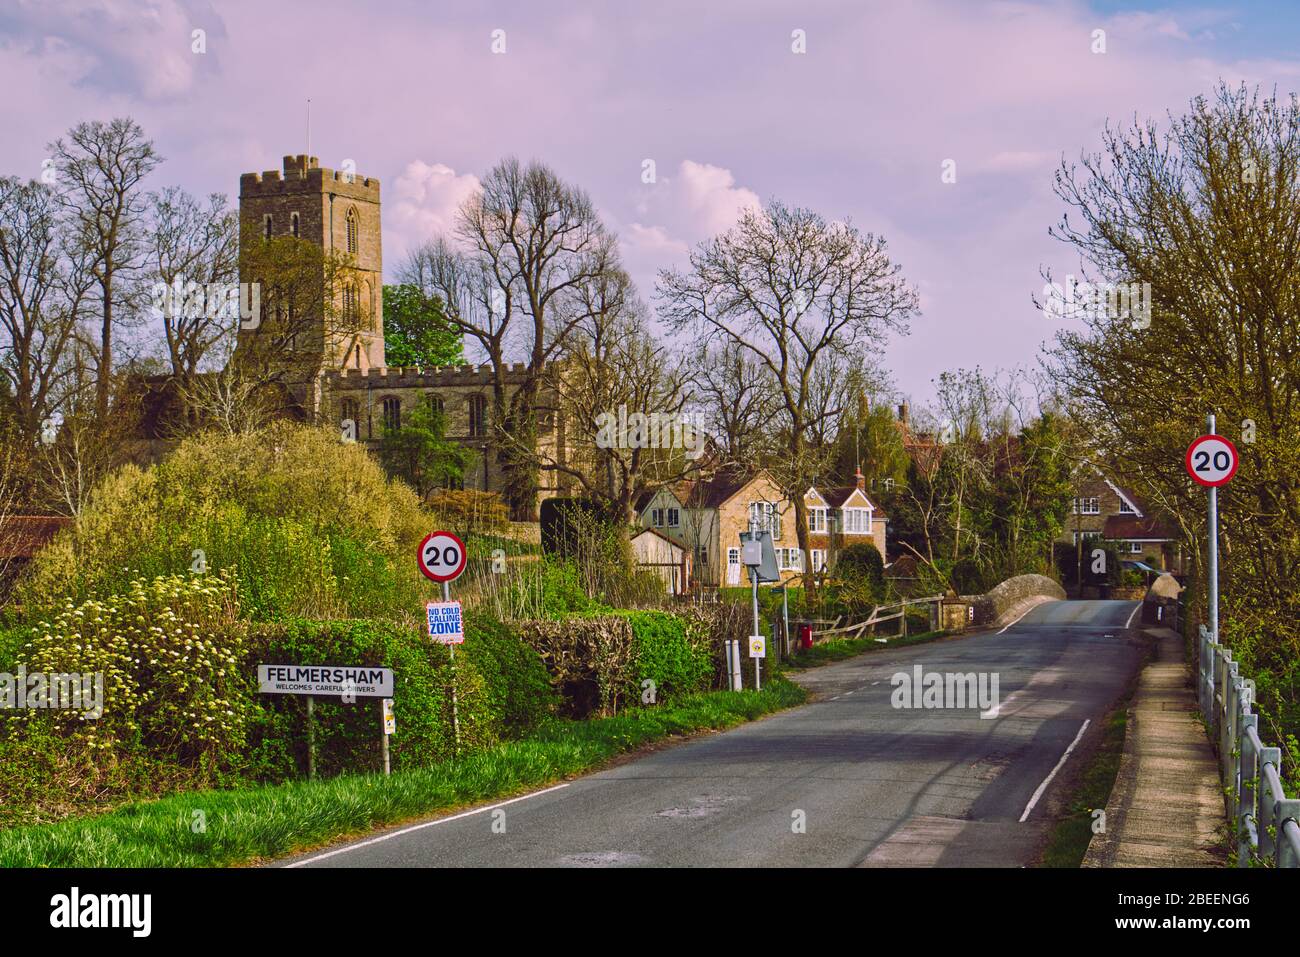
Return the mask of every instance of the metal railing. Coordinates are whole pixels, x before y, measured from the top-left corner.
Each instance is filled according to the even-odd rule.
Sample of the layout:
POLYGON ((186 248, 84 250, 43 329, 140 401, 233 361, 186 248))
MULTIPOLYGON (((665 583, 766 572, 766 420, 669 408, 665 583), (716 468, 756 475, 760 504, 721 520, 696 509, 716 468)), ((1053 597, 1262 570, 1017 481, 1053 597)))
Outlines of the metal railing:
POLYGON ((1230 651, 1219 643, 1209 628, 1199 625, 1198 702, 1208 726, 1209 735, 1218 752, 1225 789, 1225 807, 1229 821, 1235 823, 1238 867, 1249 867, 1253 862, 1283 868, 1300 868, 1300 800, 1286 797, 1281 778, 1281 749, 1264 746, 1258 734, 1258 717, 1253 712, 1255 683, 1240 676, 1230 651))

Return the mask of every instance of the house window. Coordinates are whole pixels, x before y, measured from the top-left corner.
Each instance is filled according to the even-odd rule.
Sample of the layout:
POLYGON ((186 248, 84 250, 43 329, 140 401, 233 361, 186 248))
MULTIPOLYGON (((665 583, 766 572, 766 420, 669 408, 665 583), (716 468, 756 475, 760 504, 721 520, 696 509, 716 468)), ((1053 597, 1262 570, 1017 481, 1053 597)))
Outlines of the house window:
POLYGON ((651 510, 651 517, 652 525, 657 528, 664 527, 664 510, 661 508, 656 508, 651 510))
POLYGON ((1143 552, 1143 545, 1138 542, 1131 542, 1129 545, 1130 554, 1139 554, 1143 552))
POLYGON ((1118 511, 1122 514, 1132 515, 1137 514, 1135 509, 1125 500, 1121 498, 1118 511))
POLYGON ((358 250, 358 218, 355 207, 348 209, 345 219, 346 227, 346 251, 350 254, 356 254, 358 250))
POLYGON ((272 217, 269 213, 264 216, 264 238, 269 240, 272 236, 273 232, 273 224, 272 217))
POLYGON ((886 477, 883 481, 883 486, 886 491, 891 491, 894 489, 895 481, 892 477, 886 477))
POLYGON ((753 502, 749 504, 748 515, 750 523, 756 523, 759 531, 769 531, 774 539, 779 539, 781 535, 781 524, 776 503, 766 502, 753 502))
POLYGON ((865 508, 844 508, 843 513, 843 529, 846 534, 870 534, 870 510, 865 508))
POLYGON ((1076 546, 1079 544, 1082 536, 1082 541, 1086 542, 1091 540, 1100 538, 1100 533, 1095 531, 1086 531, 1081 533, 1077 531, 1073 533, 1073 542, 1076 546))
POLYGON ((822 507, 814 507, 809 510, 809 531, 815 533, 824 533, 826 530, 826 508, 822 507))
POLYGON ((487 435, 487 401, 484 396, 476 394, 470 396, 468 403, 469 411, 469 432, 472 437, 482 437, 487 435))
POLYGON ((728 548, 727 555, 728 565, 734 565, 738 566, 740 563, 740 548, 728 548))
POLYGON ((680 509, 671 507, 667 509, 667 527, 672 528, 680 527, 680 509))
POLYGON ((387 430, 398 430, 401 425, 401 402, 399 398, 391 397, 384 399, 382 405, 383 427, 387 430))
POLYGON ((822 549, 811 549, 811 570, 814 572, 822 572, 825 568, 826 551, 822 549))
POLYGON ((803 567, 801 556, 802 554, 799 548, 777 548, 776 552, 779 570, 792 570, 801 571, 803 567))
POLYGON ((290 231, 292 236, 296 238, 300 237, 300 220, 298 212, 292 212, 290 220, 290 231))
POLYGON ((1100 514, 1100 503, 1098 498, 1094 497, 1088 498, 1076 498, 1074 501, 1074 506, 1073 510, 1075 514, 1094 515, 1100 514))

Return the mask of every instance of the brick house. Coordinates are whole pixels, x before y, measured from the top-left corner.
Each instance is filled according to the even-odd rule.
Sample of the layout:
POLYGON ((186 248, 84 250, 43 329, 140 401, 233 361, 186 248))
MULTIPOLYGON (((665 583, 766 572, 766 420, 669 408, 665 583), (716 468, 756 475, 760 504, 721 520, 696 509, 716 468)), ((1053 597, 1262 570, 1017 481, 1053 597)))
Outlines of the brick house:
MULTIPOLYGON (((655 530, 686 549, 692 559, 695 583, 707 587, 739 587, 748 584, 748 576, 740 561, 740 532, 748 530, 751 517, 771 533, 783 582, 802 576, 804 564, 795 526, 795 509, 766 470, 761 470, 746 478, 723 474, 706 481, 667 486, 642 495, 634 505, 639 527, 655 530)), ((837 549, 858 540, 872 541, 884 556, 887 517, 866 495, 861 474, 855 486, 821 489, 811 488, 804 494, 809 511, 811 566, 815 572, 826 567, 837 549)))
POLYGON ((1067 515, 1064 530, 1057 542, 1078 546, 1081 540, 1098 539, 1115 544, 1125 560, 1140 560, 1160 570, 1181 571, 1181 551, 1172 531, 1162 519, 1147 514, 1134 497, 1105 477, 1098 473, 1078 479, 1076 485, 1076 496, 1067 515))

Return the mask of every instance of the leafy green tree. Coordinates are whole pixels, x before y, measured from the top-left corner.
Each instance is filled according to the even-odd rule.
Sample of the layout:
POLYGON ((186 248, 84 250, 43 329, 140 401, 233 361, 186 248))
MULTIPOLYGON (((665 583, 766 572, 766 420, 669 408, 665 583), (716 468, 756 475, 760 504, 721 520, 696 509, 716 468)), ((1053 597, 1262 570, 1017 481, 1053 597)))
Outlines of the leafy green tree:
POLYGON ((899 486, 906 480, 909 462, 901 429, 891 405, 883 400, 869 404, 864 400, 853 419, 846 417, 835 441, 834 477, 842 484, 853 484, 856 470, 860 466, 872 498, 889 500, 891 489, 899 486))
POLYGON ((385 359, 387 366, 429 368, 460 364, 464 361, 462 335, 447 321, 442 298, 425 294, 414 284, 383 285, 385 359))
POLYGON ((446 422, 443 414, 426 403, 420 403, 402 422, 399 427, 386 429, 380 441, 379 457, 389 474, 404 481, 414 489, 423 501, 436 489, 460 483, 475 457, 471 450, 445 437, 446 422))

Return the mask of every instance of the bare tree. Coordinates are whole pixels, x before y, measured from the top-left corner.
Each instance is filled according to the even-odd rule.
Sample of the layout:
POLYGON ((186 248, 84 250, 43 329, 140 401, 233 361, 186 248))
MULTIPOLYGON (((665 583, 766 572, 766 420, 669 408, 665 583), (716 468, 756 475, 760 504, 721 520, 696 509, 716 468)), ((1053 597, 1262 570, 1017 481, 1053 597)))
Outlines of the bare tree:
POLYGON ((750 350, 729 339, 704 350, 695 368, 693 382, 694 390, 692 406, 701 418, 704 429, 716 442, 721 467, 737 473, 752 471, 760 464, 769 427, 777 411, 777 398, 767 367, 755 359, 750 350))
POLYGON ((686 409, 690 378, 685 361, 670 354, 647 332, 643 308, 628 277, 622 270, 614 269, 584 282, 574 293, 580 302, 572 306, 572 313, 583 316, 548 382, 566 426, 565 448, 539 458, 540 467, 572 477, 588 495, 608 502, 626 524, 634 522, 633 502, 644 490, 679 481, 696 473, 704 435, 686 409))
MULTIPOLYGON (((900 268, 889 260, 883 238, 861 233, 849 223, 828 223, 814 212, 771 202, 764 210, 747 210, 733 229, 701 245, 692 255, 689 269, 661 271, 659 295, 666 321, 675 330, 696 329, 701 347, 729 342, 745 350, 768 371, 779 405, 784 490, 794 505, 800 552, 809 555, 807 509, 803 493, 824 467, 832 450, 822 444, 820 419, 828 413, 824 399, 831 394, 832 371, 852 368, 855 361, 881 346, 889 331, 905 332, 907 319, 917 310, 917 295, 901 279, 900 268)), ((810 563, 805 562, 805 587, 813 588, 810 563)))
POLYGON ((582 300, 570 294, 582 284, 617 266, 612 238, 605 230, 585 192, 562 181, 551 169, 535 161, 526 166, 509 156, 486 174, 480 191, 469 198, 460 210, 456 235, 466 248, 462 251, 441 236, 413 252, 400 273, 402 280, 443 301, 449 323, 481 345, 494 371, 493 416, 495 455, 505 477, 506 493, 514 519, 533 517, 536 506, 535 407, 549 361, 558 355, 584 313, 573 307, 582 300), (505 375, 510 351, 525 356, 522 379, 513 391, 506 390, 505 375))
POLYGON ((25 185, 16 179, 0 177, 0 377, 8 384, 19 436, 29 444, 35 442, 45 420, 59 408, 71 368, 66 359, 93 279, 78 248, 68 249, 61 237, 58 200, 47 186, 34 182, 25 185))
POLYGON ((149 231, 147 246, 149 264, 157 283, 167 290, 160 311, 167 354, 172 374, 181 385, 188 385, 213 347, 232 337, 228 318, 210 296, 194 296, 191 291, 210 284, 231 285, 238 279, 239 226, 237 213, 228 207, 224 194, 210 194, 206 207, 184 189, 169 187, 148 195, 149 231), (202 299, 198 308, 186 308, 186 300, 202 299))
POLYGON ((96 416, 107 418, 112 387, 115 325, 131 313, 137 291, 132 285, 143 259, 142 224, 145 208, 139 185, 161 160, 139 125, 129 118, 116 118, 108 123, 97 121, 80 123, 49 147, 55 159, 59 194, 67 210, 76 243, 86 252, 97 288, 101 314, 96 356, 96 416))

